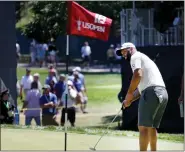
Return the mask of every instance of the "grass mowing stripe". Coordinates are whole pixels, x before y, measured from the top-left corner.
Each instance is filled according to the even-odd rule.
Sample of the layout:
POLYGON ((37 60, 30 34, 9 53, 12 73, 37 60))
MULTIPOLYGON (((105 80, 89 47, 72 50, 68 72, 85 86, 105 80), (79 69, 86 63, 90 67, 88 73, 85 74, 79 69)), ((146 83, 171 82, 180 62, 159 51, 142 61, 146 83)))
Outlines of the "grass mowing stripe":
MULTIPOLYGON (((107 130, 103 128, 105 127, 87 127, 89 128, 83 127, 79 127, 71 128, 73 127, 68 127, 68 132, 71 133, 85 134, 94 135, 102 135, 103 132, 107 130)), ((64 132, 64 127, 56 127, 52 126, 46 127, 28 126, 24 126, 6 125, 1 125, 1 128, 8 129, 27 129, 36 130, 51 131, 64 132)), ((159 133, 158 135, 158 139, 165 140, 165 141, 169 141, 181 143, 184 143, 184 135, 182 134, 175 134, 159 133)), ((127 130, 122 131, 118 130, 117 131, 109 129, 107 135, 116 136, 124 136, 133 137, 137 137, 139 136, 138 132, 130 131, 125 131, 127 130)))

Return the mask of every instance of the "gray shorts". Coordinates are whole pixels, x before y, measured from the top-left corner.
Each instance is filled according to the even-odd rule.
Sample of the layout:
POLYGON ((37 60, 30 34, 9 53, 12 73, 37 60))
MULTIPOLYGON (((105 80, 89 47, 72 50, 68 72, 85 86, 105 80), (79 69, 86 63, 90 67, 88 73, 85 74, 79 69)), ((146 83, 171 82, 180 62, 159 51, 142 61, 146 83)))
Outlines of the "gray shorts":
POLYGON ((159 128, 160 124, 168 102, 168 94, 166 90, 166 88, 158 86, 151 86, 153 87, 149 87, 142 91, 141 96, 139 101, 138 118, 138 126, 151 127, 155 128, 159 128))

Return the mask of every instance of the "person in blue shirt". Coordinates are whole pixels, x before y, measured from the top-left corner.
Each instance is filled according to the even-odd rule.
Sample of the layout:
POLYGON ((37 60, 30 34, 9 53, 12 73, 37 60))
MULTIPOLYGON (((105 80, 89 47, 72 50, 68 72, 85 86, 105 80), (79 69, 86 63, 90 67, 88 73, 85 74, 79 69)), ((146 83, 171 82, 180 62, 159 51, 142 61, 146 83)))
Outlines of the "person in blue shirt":
POLYGON ((50 86, 48 85, 44 85, 43 90, 43 94, 40 99, 40 105, 42 109, 42 125, 45 126, 53 126, 51 125, 57 126, 59 125, 57 121, 56 122, 57 110, 57 105, 58 107, 57 99, 56 95, 50 92, 50 86))
POLYGON ((62 95, 65 90, 65 75, 64 74, 60 74, 59 79, 59 81, 55 84, 54 89, 54 91, 57 97, 58 101, 59 103, 62 97, 62 95))
POLYGON ((51 83, 52 80, 56 85, 57 81, 55 74, 55 71, 57 70, 53 69, 49 69, 49 74, 45 81, 45 84, 50 85, 51 83))

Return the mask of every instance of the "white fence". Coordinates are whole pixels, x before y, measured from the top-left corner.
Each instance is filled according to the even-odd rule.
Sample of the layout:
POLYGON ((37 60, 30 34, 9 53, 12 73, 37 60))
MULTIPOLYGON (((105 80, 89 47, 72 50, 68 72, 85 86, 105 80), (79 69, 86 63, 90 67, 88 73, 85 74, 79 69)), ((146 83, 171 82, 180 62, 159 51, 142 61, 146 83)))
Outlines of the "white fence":
POLYGON ((120 12, 120 16, 121 20, 120 19, 121 25, 121 43, 126 42, 132 42, 136 44, 136 46, 147 46, 162 45, 166 46, 170 45, 183 45, 184 43, 184 9, 182 8, 178 8, 177 11, 178 17, 176 21, 181 21, 175 23, 181 23, 179 24, 174 25, 176 26, 171 27, 164 33, 163 34, 157 31, 154 27, 153 17, 154 11, 153 9, 135 9, 135 13, 132 9, 124 9, 120 12))

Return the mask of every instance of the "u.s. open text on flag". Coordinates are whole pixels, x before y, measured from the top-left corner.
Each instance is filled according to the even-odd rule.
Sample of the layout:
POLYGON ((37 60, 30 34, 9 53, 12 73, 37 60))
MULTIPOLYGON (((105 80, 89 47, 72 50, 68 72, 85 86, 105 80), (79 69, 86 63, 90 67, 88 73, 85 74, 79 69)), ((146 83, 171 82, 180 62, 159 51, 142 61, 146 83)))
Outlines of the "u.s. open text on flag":
POLYGON ((99 14, 89 11, 77 3, 72 1, 68 1, 68 19, 67 32, 69 35, 73 35, 86 36, 88 37, 100 39, 106 41, 108 40, 111 26, 112 22, 112 19, 109 18, 99 14))

